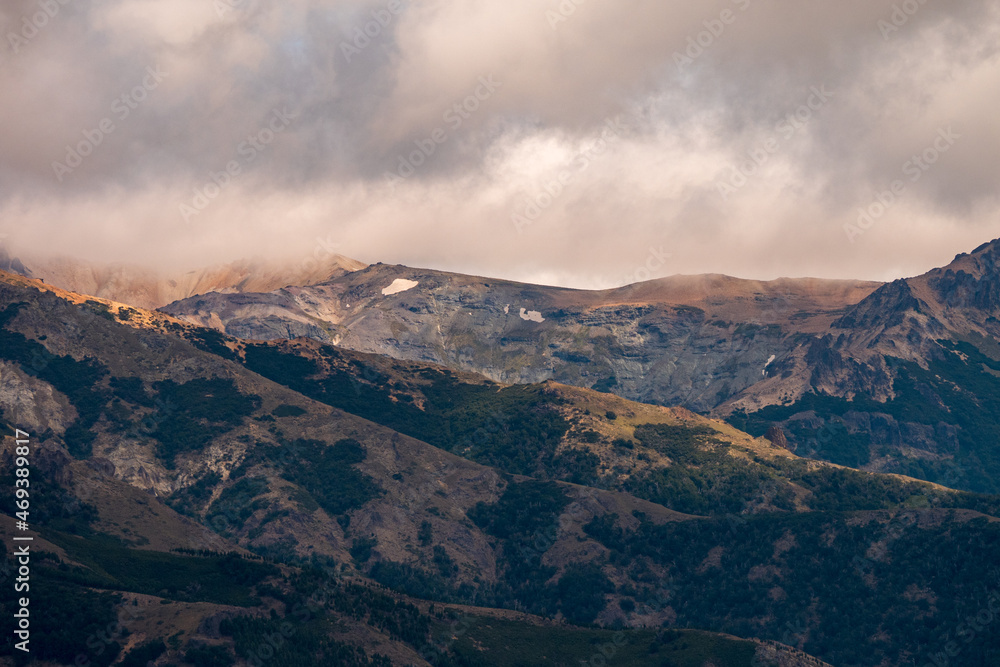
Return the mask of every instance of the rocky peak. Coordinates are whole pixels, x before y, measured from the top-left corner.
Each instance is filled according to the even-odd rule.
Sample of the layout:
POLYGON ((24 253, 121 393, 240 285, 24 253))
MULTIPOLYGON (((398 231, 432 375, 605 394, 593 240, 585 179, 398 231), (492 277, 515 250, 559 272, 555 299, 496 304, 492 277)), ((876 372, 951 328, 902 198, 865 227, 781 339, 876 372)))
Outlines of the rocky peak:
POLYGON ((952 263, 945 267, 931 271, 924 277, 935 298, 946 308, 976 309, 995 314, 1000 310, 1000 240, 995 240, 978 247, 972 253, 958 255, 952 263))

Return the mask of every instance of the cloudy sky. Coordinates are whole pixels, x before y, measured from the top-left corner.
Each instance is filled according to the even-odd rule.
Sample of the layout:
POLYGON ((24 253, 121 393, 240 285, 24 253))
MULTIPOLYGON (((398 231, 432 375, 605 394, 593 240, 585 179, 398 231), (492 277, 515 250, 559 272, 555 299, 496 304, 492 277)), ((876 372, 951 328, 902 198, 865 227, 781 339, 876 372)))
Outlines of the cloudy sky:
POLYGON ((720 0, 683 3, 670 0, 3 0, 0 20, 0 240, 22 254, 63 253, 100 261, 131 261, 177 269, 266 254, 296 260, 337 252, 369 262, 382 261, 570 286, 597 287, 680 273, 718 272, 745 277, 811 276, 886 279, 919 273, 999 235, 1000 122, 1000 3, 995 0, 720 0))

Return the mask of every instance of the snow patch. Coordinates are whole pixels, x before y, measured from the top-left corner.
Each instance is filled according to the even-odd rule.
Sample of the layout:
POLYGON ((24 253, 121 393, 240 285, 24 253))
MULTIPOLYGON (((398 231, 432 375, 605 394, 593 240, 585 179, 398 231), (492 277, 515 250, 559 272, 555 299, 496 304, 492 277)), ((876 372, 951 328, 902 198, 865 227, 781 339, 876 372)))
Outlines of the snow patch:
POLYGON ((541 323, 545 321, 545 319, 539 311, 527 311, 523 306, 520 310, 520 316, 522 320, 529 321, 535 321, 533 322, 541 323))
POLYGON ((397 294, 411 289, 418 286, 419 282, 406 279, 395 279, 389 287, 382 289, 382 295, 387 296, 397 294))
POLYGON ((768 366, 776 359, 776 355, 772 354, 767 361, 763 370, 762 371, 762 376, 766 376, 766 371, 768 366))
POLYGON ((509 304, 504 307, 504 312, 505 314, 509 314, 510 306, 509 304))

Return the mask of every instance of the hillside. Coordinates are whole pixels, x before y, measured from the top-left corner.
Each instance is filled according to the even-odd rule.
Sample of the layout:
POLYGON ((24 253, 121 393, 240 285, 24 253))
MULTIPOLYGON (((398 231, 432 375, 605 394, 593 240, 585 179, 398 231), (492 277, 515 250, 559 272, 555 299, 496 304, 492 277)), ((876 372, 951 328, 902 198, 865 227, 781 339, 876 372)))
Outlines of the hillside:
MULTIPOLYGON (((515 664, 560 664, 531 646, 567 646, 567 660, 588 660, 622 626, 631 664, 750 665, 779 650, 786 664, 816 664, 787 645, 837 664, 896 664, 937 651, 942 633, 979 608, 1000 533, 996 498, 961 493, 904 478, 863 473, 813 461, 685 410, 631 403, 618 397, 552 383, 516 387, 442 368, 338 349, 306 339, 268 344, 235 340, 166 317, 60 291, 5 273, 0 288, 0 406, 3 422, 29 428, 39 439, 41 489, 34 522, 61 552, 56 596, 80 596, 79 608, 99 620, 123 602, 78 587, 82 584, 158 610, 176 606, 176 620, 160 632, 143 610, 142 640, 163 639, 172 661, 204 642, 244 658, 285 619, 304 634, 287 655, 352 655, 342 664, 379 664, 376 652, 395 664, 489 664, 483 646, 523 649, 515 664), (470 606, 475 625, 429 661, 418 654, 448 617, 470 606), (338 591, 328 609, 304 626, 295 621, 295 604, 318 590, 338 591), (489 616, 485 608, 519 610, 535 616, 489 616), (242 581, 226 580, 236 562, 242 581)), ((983 636, 964 654, 972 664, 990 664, 1000 646, 983 636)))
POLYGON ((801 455, 873 471, 900 473, 973 491, 1000 492, 1000 459, 992 444, 1000 438, 1000 412, 991 402, 1000 389, 1000 319, 1000 242, 991 242, 926 275, 887 284, 812 280, 745 281, 723 276, 679 276, 601 292, 549 288, 396 266, 376 265, 318 285, 286 288, 264 294, 205 294, 174 303, 162 309, 173 316, 246 339, 269 340, 305 337, 347 348, 480 373, 500 383, 556 382, 610 392, 632 400, 680 407, 721 417, 759 437, 773 428, 801 455))

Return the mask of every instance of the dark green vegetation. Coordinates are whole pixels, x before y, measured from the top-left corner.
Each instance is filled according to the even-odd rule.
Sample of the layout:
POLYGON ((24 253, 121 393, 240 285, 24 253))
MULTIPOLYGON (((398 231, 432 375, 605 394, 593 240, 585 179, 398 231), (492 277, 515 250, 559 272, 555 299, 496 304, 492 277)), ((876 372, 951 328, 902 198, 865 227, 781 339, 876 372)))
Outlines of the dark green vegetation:
POLYGON ((138 313, 134 309, 126 307, 121 307, 117 314, 118 319, 122 321, 129 321, 138 313))
POLYGON ((558 570, 541 562, 545 552, 555 544, 560 532, 559 517, 570 502, 563 488, 552 482, 528 482, 509 484, 504 494, 495 505, 478 504, 468 516, 485 532, 496 539, 501 551, 502 585, 498 587, 496 603, 507 606, 515 601, 533 613, 552 615, 559 611, 573 623, 590 624, 605 607, 604 595, 615 589, 599 569, 589 564, 570 564, 556 583, 549 582, 558 570))
POLYGON ((85 537, 63 534, 51 534, 48 539, 66 550, 67 554, 83 567, 58 568, 47 576, 60 580, 110 590, 138 592, 180 601, 202 601, 241 606, 253 606, 260 603, 251 591, 252 586, 278 574, 278 570, 272 565, 246 559, 234 554, 199 557, 128 548, 116 539, 95 534, 85 537))
MULTIPOLYGON (((30 589, 27 593, 31 603, 32 616, 31 635, 31 658, 72 665, 79 654, 86 654, 91 664, 104 667, 112 663, 121 651, 121 637, 108 632, 108 628, 114 629, 117 625, 116 607, 121 597, 113 593, 93 591, 45 576, 51 568, 38 569, 30 583, 30 589), (100 632, 106 633, 98 640, 100 632), (36 613, 44 608, 45 613, 36 613)), ((18 608, 16 599, 25 593, 16 594, 10 581, 4 576, 3 594, 0 598, 0 611, 5 619, 10 619, 18 608)), ((18 664, 28 664, 23 653, 14 649, 14 635, 8 630, 0 641, 0 655, 14 656, 18 664)), ((1 548, 4 565, 8 563, 11 557, 5 543, 1 548)), ((39 558, 40 552, 35 552, 34 563, 47 562, 39 558)))
POLYGON ((675 510, 692 514, 729 514, 742 512, 751 501, 762 498, 766 494, 773 507, 783 510, 793 510, 793 492, 784 481, 780 472, 759 461, 746 461, 730 456, 725 448, 713 448, 712 444, 721 444, 714 436, 715 432, 706 427, 692 427, 657 425, 637 427, 636 438, 643 445, 668 456, 674 465, 632 477, 625 482, 624 490, 675 510))
MULTIPOLYGON (((84 658, 88 664, 106 666, 115 661, 131 632, 132 612, 119 610, 120 595, 90 589, 113 585, 116 590, 148 593, 157 586, 173 587, 158 593, 176 601, 201 599, 230 602, 253 599, 255 590, 281 602, 285 613, 230 617, 221 623, 222 645, 194 643, 179 651, 185 662, 196 666, 219 667, 233 665, 237 659, 292 666, 322 664, 364 667, 390 667, 390 660, 357 644, 331 637, 349 624, 371 628, 408 647, 437 667, 470 667, 474 665, 576 664, 597 655, 618 655, 640 665, 694 665, 711 658, 717 666, 750 667, 753 648, 749 643, 717 638, 701 633, 588 630, 566 626, 555 628, 448 613, 426 613, 391 594, 362 585, 344 582, 324 570, 306 567, 282 576, 274 567, 229 556, 195 557, 129 550, 108 537, 92 534, 85 537, 47 534, 69 550, 72 559, 84 564, 84 568, 58 563, 57 557, 46 558, 36 573, 31 592, 33 608, 47 610, 33 620, 33 657, 67 665, 84 658), (566 662, 547 662, 555 649, 566 662)), ((156 638, 134 647, 118 664, 127 666, 144 665, 168 652, 172 639, 156 638)), ((15 656, 10 638, 5 638, 0 655, 15 656)), ((0 613, 14 611, 7 594, 0 601, 0 613)))
POLYGON ((355 538, 349 551, 350 554, 355 563, 360 567, 369 561, 372 555, 372 552, 378 541, 373 538, 355 538))
POLYGON ((83 457, 89 456, 95 436, 91 430, 101 415, 105 404, 110 398, 108 392, 96 386, 108 373, 106 367, 91 358, 78 361, 67 355, 58 356, 51 353, 41 344, 27 338, 22 334, 8 330, 7 325, 27 303, 19 302, 8 305, 0 314, 0 358, 19 364, 25 373, 48 383, 67 396, 77 410, 78 418, 65 432, 66 447, 74 456, 83 457))
MULTIPOLYGON (((392 380, 374 367, 327 346, 321 348, 322 359, 329 368, 323 371, 319 362, 275 345, 248 345, 245 364, 250 369, 313 398, 483 464, 493 466, 505 472, 576 483, 616 487, 615 480, 602 481, 598 472, 599 458, 591 452, 569 449, 557 455, 555 450, 571 425, 556 411, 562 400, 537 385, 519 385, 503 388, 491 383, 475 384, 463 381, 449 370, 428 368, 411 375, 411 381, 392 380), (414 403, 413 395, 421 397, 422 409, 414 403)), ((630 482, 623 490, 679 510, 689 512, 735 512, 747 501, 746 487, 768 481, 768 475, 755 469, 743 471, 726 454, 704 455, 719 466, 703 472, 689 466, 667 469, 630 482), (699 496, 709 477, 716 479, 714 495, 706 499, 699 496), (726 474, 743 472, 741 476, 727 479, 726 474)), ((705 440, 706 432, 676 427, 662 431, 657 445, 675 440, 678 447, 693 446, 705 440)), ((595 443, 599 435, 591 431, 595 443)))
POLYGON ((189 648, 185 653, 184 658, 186 662, 190 663, 196 667, 230 667, 236 663, 234 657, 228 648, 224 646, 212 645, 200 645, 189 648))
MULTIPOLYGON (((635 436, 640 444, 668 456, 674 465, 630 476, 622 482, 598 474, 599 459, 591 452, 570 449, 556 455, 555 447, 571 426, 555 410, 562 400, 546 393, 541 385, 521 385, 505 388, 492 384, 470 384, 444 369, 423 369, 407 383, 395 372, 392 380, 384 373, 333 348, 322 346, 322 356, 332 368, 324 371, 316 361, 274 345, 250 345, 247 350, 247 367, 309 396, 505 472, 621 490, 681 512, 702 515, 739 514, 761 506, 773 512, 794 510, 794 484, 811 492, 803 502, 811 510, 862 510, 889 509, 905 503, 943 507, 962 507, 987 512, 1000 511, 995 501, 970 494, 938 493, 923 485, 851 470, 822 469, 810 471, 805 461, 752 457, 748 460, 731 456, 715 432, 706 426, 654 425, 637 427, 635 436), (410 395, 420 395, 424 409, 417 408, 410 395)), ((749 431, 761 436, 772 423, 760 418, 749 431)), ((634 442, 620 439, 611 445, 632 450, 634 442)), ((599 435, 591 431, 580 435, 597 441, 599 435)))
MULTIPOLYGON (((171 506, 212 527, 232 545, 258 550, 259 558, 197 551, 148 551, 95 532, 92 508, 73 502, 67 489, 39 473, 37 508, 50 538, 81 565, 38 560, 38 571, 74 604, 74 592, 108 596, 78 603, 99 619, 103 604, 114 611, 115 595, 138 592, 167 599, 165 610, 214 615, 216 603, 239 607, 220 637, 186 643, 163 631, 166 663, 222 664, 274 652, 263 664, 386 664, 380 653, 387 644, 433 655, 434 665, 577 664, 603 654, 609 640, 618 652, 610 664, 749 666, 750 644, 717 639, 693 628, 797 643, 835 665, 926 664, 985 605, 998 538, 996 525, 945 509, 961 506, 998 514, 996 498, 944 492, 905 480, 754 454, 705 425, 646 425, 622 432, 635 422, 628 407, 615 403, 614 426, 603 396, 579 424, 568 393, 545 386, 502 387, 441 370, 406 367, 328 348, 317 359, 296 356, 287 348, 250 345, 246 363, 329 403, 511 473, 530 473, 535 479, 501 475, 454 459, 426 489, 434 503, 411 502, 400 490, 414 475, 414 453, 429 454, 427 447, 334 411, 332 430, 292 405, 308 403, 232 364, 150 332, 143 341, 170 353, 139 364, 119 363, 106 348, 95 361, 69 345, 76 359, 51 357, 46 365, 63 364, 58 381, 75 403, 97 393, 91 433, 120 438, 124 461, 115 474, 150 454, 134 440, 151 439, 165 464, 188 460, 204 465, 154 469, 160 480, 185 486, 170 498, 171 506), (442 636, 461 616, 414 607, 399 591, 430 600, 520 609, 573 622, 577 627, 474 618, 465 632, 442 636), (667 507, 710 517, 657 526, 667 515, 656 509, 619 520, 602 512, 630 512, 635 499, 595 491, 583 519, 572 501, 591 492, 555 481, 569 480, 631 492, 667 507), (302 524, 337 546, 336 556, 304 556, 302 524), (557 456, 555 448, 566 434, 614 461, 604 470, 590 451, 557 456), (364 505, 381 496, 399 500, 408 515, 402 520, 364 505), (612 630, 580 626, 648 622, 650 630, 626 632, 620 647, 612 630), (659 470, 640 466, 656 453, 672 463, 659 470), (350 584, 312 566, 321 564, 353 578, 350 584), (381 463, 400 456, 390 480, 381 463), (366 475, 357 468, 370 456, 379 460, 366 475), (201 456, 215 442, 221 456, 201 456), (201 441, 192 424, 211 434, 201 441), (400 520, 399 532, 385 529, 400 520)), ((961 647, 961 663, 977 667, 996 663, 996 646, 988 632, 980 632, 961 647)), ((80 320, 124 337, 135 331, 76 308, 80 320)), ((109 469, 104 461, 73 462, 69 472, 109 469)), ((20 358, 46 339, 41 336, 10 348, 20 358)), ((168 538, 187 545, 183 522, 173 522, 168 538)), ((122 513, 107 512, 105 529, 130 521, 122 513)), ((101 494, 93 500, 106 513, 108 500, 101 494)))
POLYGON ((95 508, 79 501, 47 475, 35 470, 30 483, 39 504, 33 507, 32 522, 45 527, 45 538, 62 548, 75 564, 55 563, 56 559, 43 561, 43 570, 33 581, 42 580, 62 590, 76 591, 78 587, 142 593, 179 601, 202 601, 241 606, 252 606, 260 603, 253 593, 253 586, 279 573, 273 565, 243 558, 235 554, 207 554, 192 556, 136 549, 114 537, 95 532, 91 524, 97 515, 95 508), (66 532, 56 532, 56 527, 60 528, 66 532))
MULTIPOLYGON (((89 530, 91 522, 97 518, 98 513, 95 507, 80 500, 65 488, 56 483, 48 476, 35 472, 30 481, 31 488, 30 523, 42 525, 58 530, 81 534, 89 530)), ((18 510, 15 495, 11 493, 0 493, 0 512, 13 518, 18 510)), ((7 489, 15 489, 15 478, 13 466, 4 469, 0 477, 0 485, 7 489)))
POLYGON ((18 363, 24 372, 48 383, 67 396, 77 410, 78 418, 66 431, 64 438, 68 450, 76 457, 85 458, 90 455, 95 436, 93 428, 102 415, 131 435, 147 435, 158 442, 157 454, 172 468, 176 455, 200 450, 215 438, 234 428, 259 407, 259 397, 243 395, 236 389, 231 380, 198 378, 181 384, 168 380, 156 384, 154 395, 149 395, 138 377, 108 378, 108 369, 96 360, 88 358, 78 361, 67 355, 54 355, 40 343, 5 328, 26 303, 9 304, 0 314, 0 358, 18 363), (138 407, 152 408, 152 414, 136 423, 130 422, 131 411, 124 408, 122 402, 138 407))
POLYGON ((166 499, 166 503, 179 512, 190 516, 195 515, 211 496, 215 488, 223 479, 218 472, 209 472, 199 478, 192 484, 174 493, 170 498, 166 499))
MULTIPOLYGON (((607 563, 639 580, 656 565, 667 572, 630 592, 638 604, 666 595, 680 626, 708 628, 744 636, 751 635, 795 645, 833 664, 900 664, 905 655, 929 655, 955 636, 965 621, 987 607, 990 595, 1000 591, 1000 573, 995 568, 995 555, 1000 545, 1000 526, 985 519, 939 524, 920 512, 905 512, 857 521, 851 515, 818 513, 673 523, 659 526, 643 518, 637 530, 622 531, 612 515, 591 521, 584 530, 611 550, 607 563), (880 636, 879 628, 892 631, 880 636)), ((962 664, 990 666, 1000 660, 1000 633, 981 634, 964 655, 962 664)))
POLYGON ((454 626, 460 630, 453 647, 457 663, 485 667, 577 667, 581 665, 627 665, 637 667, 702 667, 709 662, 717 667, 736 667, 753 664, 754 648, 751 643, 690 631, 664 630, 619 631, 562 627, 540 627, 504 620, 471 617, 442 626, 440 632, 450 637, 455 635, 454 626))
POLYGON ((306 411, 300 407, 286 404, 283 404, 276 407, 271 413, 275 417, 279 418, 300 416, 306 414, 306 411))
POLYGON ((216 330, 207 328, 185 328, 170 322, 166 328, 176 334, 181 334, 198 348, 224 358, 232 360, 236 358, 235 352, 225 345, 226 337, 216 330))
POLYGON ((347 437, 331 445, 321 441, 306 439, 287 440, 278 432, 277 437, 281 446, 257 445, 243 467, 249 467, 260 463, 274 468, 286 480, 300 487, 305 493, 302 500, 307 506, 314 503, 332 516, 342 515, 382 495, 383 491, 373 479, 357 470, 353 465, 363 462, 368 454, 363 444, 347 437))
MULTIPOLYGON (((570 503, 563 487, 553 482, 526 481, 519 483, 510 483, 499 501, 492 505, 479 503, 468 515, 484 532, 492 537, 499 552, 500 581, 490 587, 455 583, 456 565, 440 545, 435 546, 432 559, 426 568, 380 560, 367 570, 370 577, 388 587, 418 598, 488 607, 514 608, 549 616, 561 613, 570 623, 591 624, 606 605, 605 595, 614 592, 614 587, 601 570, 590 564, 569 564, 554 582, 549 581, 559 573, 557 568, 542 563, 543 556, 561 536, 560 516, 570 503)), ((355 539, 351 553, 359 564, 367 563, 374 540, 355 539)))
POLYGON ((290 616, 267 619, 244 617, 223 622, 221 629, 223 635, 233 638, 238 656, 244 660, 263 660, 280 652, 281 665, 309 667, 319 664, 340 665, 347 667, 390 667, 391 663, 382 656, 369 657, 362 647, 334 640, 330 636, 335 627, 328 619, 304 617, 304 622, 290 616))
POLYGON ((89 299, 84 303, 83 307, 89 310, 98 316, 110 321, 114 321, 115 317, 111 314, 109 306, 102 302, 93 299, 89 299))
POLYGON ((794 509, 793 484, 809 492, 802 501, 809 510, 855 511, 889 509, 903 506, 971 509, 989 514, 1000 514, 1000 498, 977 494, 938 490, 925 484, 882 475, 874 475, 850 469, 811 466, 807 460, 780 458, 767 459, 756 455, 746 459, 731 456, 712 430, 704 427, 685 427, 662 425, 636 427, 636 438, 643 445, 670 457, 674 465, 632 477, 623 484, 624 490, 675 510, 695 515, 719 515, 742 514, 755 504, 765 504, 769 511, 790 511, 794 509))
MULTIPOLYGON (((344 437, 332 445, 322 441, 302 438, 291 440, 274 428, 277 445, 259 442, 250 449, 241 465, 232 471, 226 484, 218 473, 210 472, 197 479, 194 483, 173 495, 169 502, 170 506, 195 518, 226 538, 239 539, 244 533, 250 541, 262 535, 268 525, 289 515, 292 510, 275 505, 276 499, 270 494, 274 487, 274 478, 279 477, 296 486, 289 496, 301 511, 310 513, 321 508, 329 515, 338 519, 345 530, 349 524, 348 513, 383 495, 384 491, 371 477, 357 470, 356 464, 363 462, 367 456, 366 447, 356 440, 344 437), (262 513, 252 530, 246 531, 246 523, 258 512, 262 513), (213 492, 221 487, 221 491, 207 504, 213 492)), ((299 560, 290 549, 248 546, 259 554, 291 562, 299 560)), ((359 553, 370 553, 371 546, 359 553)))
POLYGON ((389 660, 377 655, 369 657, 360 648, 330 639, 331 613, 374 628, 418 650, 428 641, 431 619, 414 606, 385 593, 360 585, 341 582, 324 570, 313 568, 305 568, 288 579, 285 593, 277 590, 273 594, 285 604, 285 616, 273 614, 267 619, 242 618, 224 622, 221 627, 222 634, 235 638, 237 654, 244 658, 266 658, 269 646, 282 645, 283 664, 293 665, 320 664, 389 666, 389 660))
POLYGON ((1000 440, 1000 362, 986 355, 969 342, 938 341, 943 345, 940 354, 931 360, 926 370, 913 363, 887 358, 894 375, 894 398, 884 403, 862 397, 851 400, 812 393, 791 405, 770 406, 751 414, 735 413, 729 420, 732 425, 753 435, 762 435, 774 424, 780 425, 790 441, 799 447, 799 453, 854 467, 868 464, 873 458, 892 453, 895 440, 921 430, 940 439, 943 433, 954 432, 958 448, 932 452, 941 456, 904 458, 893 471, 957 488, 986 493, 1000 493, 1000 450, 995 446, 1000 440))
POLYGON ((149 435, 159 442, 157 452, 168 467, 172 466, 177 455, 191 451, 199 451, 216 438, 237 426, 260 406, 260 397, 241 394, 231 380, 198 378, 182 384, 168 380, 156 383, 155 388, 162 405, 155 427, 149 435))
POLYGON ((368 576, 373 580, 390 589, 404 593, 415 598, 433 600, 451 603, 472 604, 490 606, 496 598, 478 593, 471 584, 455 586, 453 581, 430 568, 384 560, 371 563, 367 571, 368 576))
POLYGON ((269 506, 268 500, 259 497, 271 491, 268 482, 262 478, 240 478, 233 484, 225 488, 216 500, 211 504, 206 515, 206 523, 219 533, 228 536, 234 531, 242 530, 247 520, 257 511, 269 506))
POLYGON ((123 659, 119 664, 122 667, 146 667, 149 662, 154 661, 167 651, 167 647, 161 639, 155 639, 144 643, 131 650, 123 659))
POLYGON ((474 384, 461 382, 452 372, 441 369, 428 369, 417 372, 412 386, 389 386, 387 377, 373 366, 346 357, 333 347, 323 346, 320 353, 331 368, 323 370, 315 360, 268 345, 247 345, 245 363, 249 369, 308 396, 478 462, 514 473, 528 475, 557 473, 573 464, 556 457, 555 450, 569 426, 552 408, 559 400, 544 394, 539 387, 529 386, 500 387, 492 383, 474 384), (412 403, 415 389, 426 401, 422 410, 412 403))

